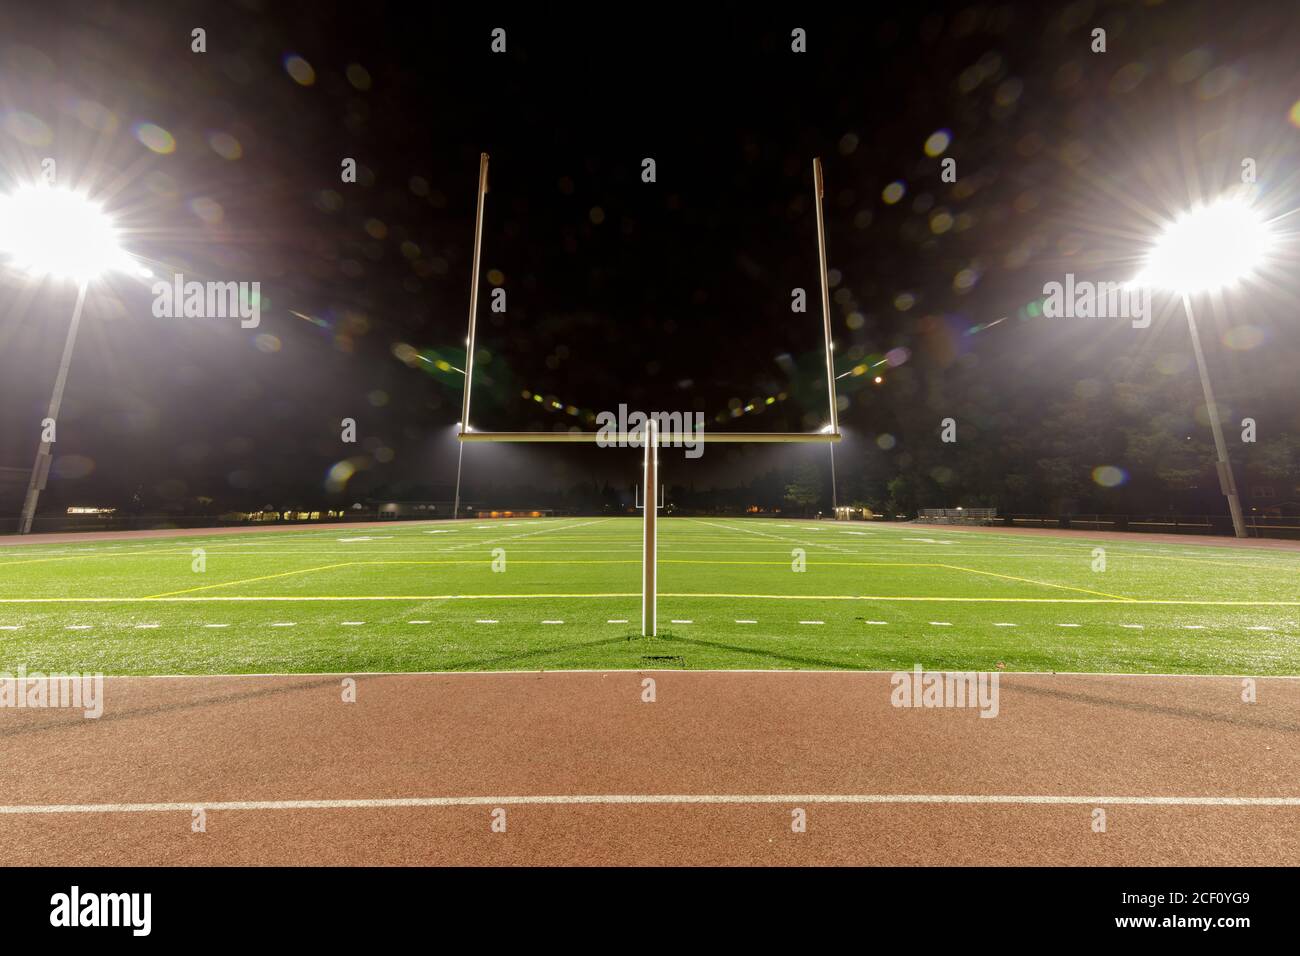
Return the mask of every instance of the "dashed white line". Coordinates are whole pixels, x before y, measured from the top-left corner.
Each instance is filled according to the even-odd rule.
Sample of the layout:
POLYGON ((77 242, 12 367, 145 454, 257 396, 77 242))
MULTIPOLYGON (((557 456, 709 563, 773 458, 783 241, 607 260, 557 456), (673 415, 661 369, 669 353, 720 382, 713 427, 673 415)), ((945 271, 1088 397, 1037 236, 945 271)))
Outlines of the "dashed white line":
POLYGON ((884 621, 869 620, 864 622, 865 624, 872 625, 886 625, 889 623, 884 621))
POLYGON ((1082 626, 1076 623, 1058 623, 1056 626, 1066 628, 1076 628, 1082 626))
POLYGON ((91 629, 91 625, 70 625, 65 628, 71 630, 86 630, 91 629))
POLYGON ((606 621, 609 624, 626 624, 630 622, 626 619, 610 619, 606 621))
POLYGON ((289 627, 296 626, 296 622, 273 622, 269 625, 272 627, 289 627))
POLYGON ((755 620, 749 619, 736 619, 734 623, 741 624, 755 624, 759 623, 755 620))
POLYGON ((934 626, 952 626, 951 622, 931 621, 930 624, 934 626))
POLYGON ((134 625, 136 629, 156 629, 160 627, 160 625, 156 623, 142 623, 134 625))
POLYGON ((1204 629, 1205 626, 1201 625, 1182 625, 1183 629, 1204 629))
POLYGON ((1015 627, 1019 626, 1015 623, 1005 622, 995 622, 993 626, 1000 627, 1015 627))
POLYGON ((545 625, 559 625, 564 624, 564 620, 543 620, 541 623, 545 625))
POLYGON ((822 625, 826 622, 818 620, 800 620, 798 623, 801 625, 822 625))
POLYGON ((223 623, 212 623, 203 625, 206 628, 224 628, 229 627, 229 624, 223 623))
POLYGON ((1246 628, 1247 630, 1256 631, 1273 631, 1274 628, 1267 626, 1251 626, 1246 628))
POLYGON ((433 623, 428 620, 412 620, 407 622, 408 624, 413 625, 421 625, 433 623))
POLYGON ((0 630, 15 631, 20 629, 21 625, 4 625, 0 626, 0 630))
POLYGON ((1120 625, 1122 628, 1135 629, 1143 629, 1145 625, 1135 624, 1122 624, 1120 625))
POLYGON ((500 622, 494 619, 478 619, 475 623, 482 624, 496 624, 500 622))
POLYGON ((360 626, 365 624, 367 622, 361 621, 343 621, 339 623, 344 626, 360 626))
POLYGON ((672 619, 670 623, 677 624, 692 624, 695 622, 691 619, 672 619))

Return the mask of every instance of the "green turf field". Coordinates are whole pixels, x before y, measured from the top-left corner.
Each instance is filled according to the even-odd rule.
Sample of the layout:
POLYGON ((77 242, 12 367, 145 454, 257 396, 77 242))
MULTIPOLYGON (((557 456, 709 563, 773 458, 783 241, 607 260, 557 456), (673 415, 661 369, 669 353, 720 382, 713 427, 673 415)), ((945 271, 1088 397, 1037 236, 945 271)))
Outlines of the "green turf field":
POLYGON ((380 529, 313 528, 0 548, 0 669, 99 671, 110 674, 163 674, 672 667, 751 668, 979 669, 1264 674, 1300 674, 1300 552, 1156 542, 1135 535, 1120 542, 1017 535, 936 526, 753 519, 661 519, 658 638, 639 637, 641 521, 635 517, 397 523, 380 529), (794 571, 794 548, 806 552, 806 570, 794 571), (1105 547, 1105 571, 1093 570, 1097 546, 1105 547), (494 549, 504 549, 505 570, 493 571, 494 549), (194 571, 195 548, 204 551, 205 570, 194 571))

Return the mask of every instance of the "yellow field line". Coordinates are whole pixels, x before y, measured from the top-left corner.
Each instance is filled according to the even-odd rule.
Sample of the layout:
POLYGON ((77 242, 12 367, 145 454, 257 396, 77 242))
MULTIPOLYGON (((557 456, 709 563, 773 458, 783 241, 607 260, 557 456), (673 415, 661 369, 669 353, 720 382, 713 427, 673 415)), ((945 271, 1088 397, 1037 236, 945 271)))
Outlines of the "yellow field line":
POLYGON ((1135 600, 1127 597, 1094 590, 1039 581, 986 571, 945 564, 935 565, 935 566, 942 567, 1005 579, 1047 587, 1057 588, 1098 595, 1124 602, 1135 600))
POLYGON ((257 577, 202 586, 147 596, 141 600, 152 600, 216 588, 251 583, 288 576, 349 566, 357 562, 347 562, 331 565, 302 569, 257 577))

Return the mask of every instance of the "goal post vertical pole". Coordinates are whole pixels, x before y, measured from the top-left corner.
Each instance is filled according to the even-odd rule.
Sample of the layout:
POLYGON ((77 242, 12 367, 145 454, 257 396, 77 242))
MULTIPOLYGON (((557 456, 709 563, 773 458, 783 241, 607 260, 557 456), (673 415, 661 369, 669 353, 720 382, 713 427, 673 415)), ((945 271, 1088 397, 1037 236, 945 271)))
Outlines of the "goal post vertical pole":
POLYGON ((642 637, 654 637, 657 629, 657 511, 659 498, 658 485, 658 422, 650 417, 644 426, 643 439, 645 450, 643 482, 644 527, 643 532, 642 637))
POLYGON ((825 342, 825 355, 828 389, 829 419, 829 433, 838 435, 838 412, 835 385, 832 332, 823 209, 824 183, 824 175, 820 158, 814 158, 813 164, 816 218, 822 307, 825 342))
POLYGON ((486 194, 488 186, 489 154, 484 152, 480 154, 480 170, 476 209, 475 235, 473 252, 468 324, 461 423, 460 430, 462 434, 469 430, 469 413, 475 343, 478 296, 480 281, 482 231, 486 194))

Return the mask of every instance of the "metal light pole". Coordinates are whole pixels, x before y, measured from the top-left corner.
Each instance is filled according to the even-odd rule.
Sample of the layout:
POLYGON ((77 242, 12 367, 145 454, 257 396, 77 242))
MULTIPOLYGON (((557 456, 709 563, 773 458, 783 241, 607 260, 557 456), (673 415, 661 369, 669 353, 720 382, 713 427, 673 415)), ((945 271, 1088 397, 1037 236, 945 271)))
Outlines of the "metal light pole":
POLYGON ((1221 489, 1228 502, 1235 535, 1239 538, 1247 537, 1240 501, 1227 450, 1219 415, 1190 301, 1189 294, 1183 293, 1182 299, 1211 427, 1217 454, 1216 465, 1221 489))
POLYGON ((1231 287, 1267 262, 1274 239, 1270 224, 1246 197, 1227 194, 1211 202, 1198 204, 1167 225, 1147 255, 1145 266, 1133 282, 1134 286, 1167 289, 1181 296, 1217 453, 1216 465, 1222 494, 1227 498, 1235 535, 1241 539, 1248 536, 1211 383, 1190 299, 1192 294, 1231 287))
MULTIPOLYGON (((87 291, 87 282, 83 281, 78 284, 78 293, 47 415, 57 431, 57 422, 87 291)), ((42 438, 38 446, 31 477, 20 520, 19 534, 30 534, 40 493, 45 488, 52 460, 52 442, 44 441, 44 425, 42 425, 42 438)))

